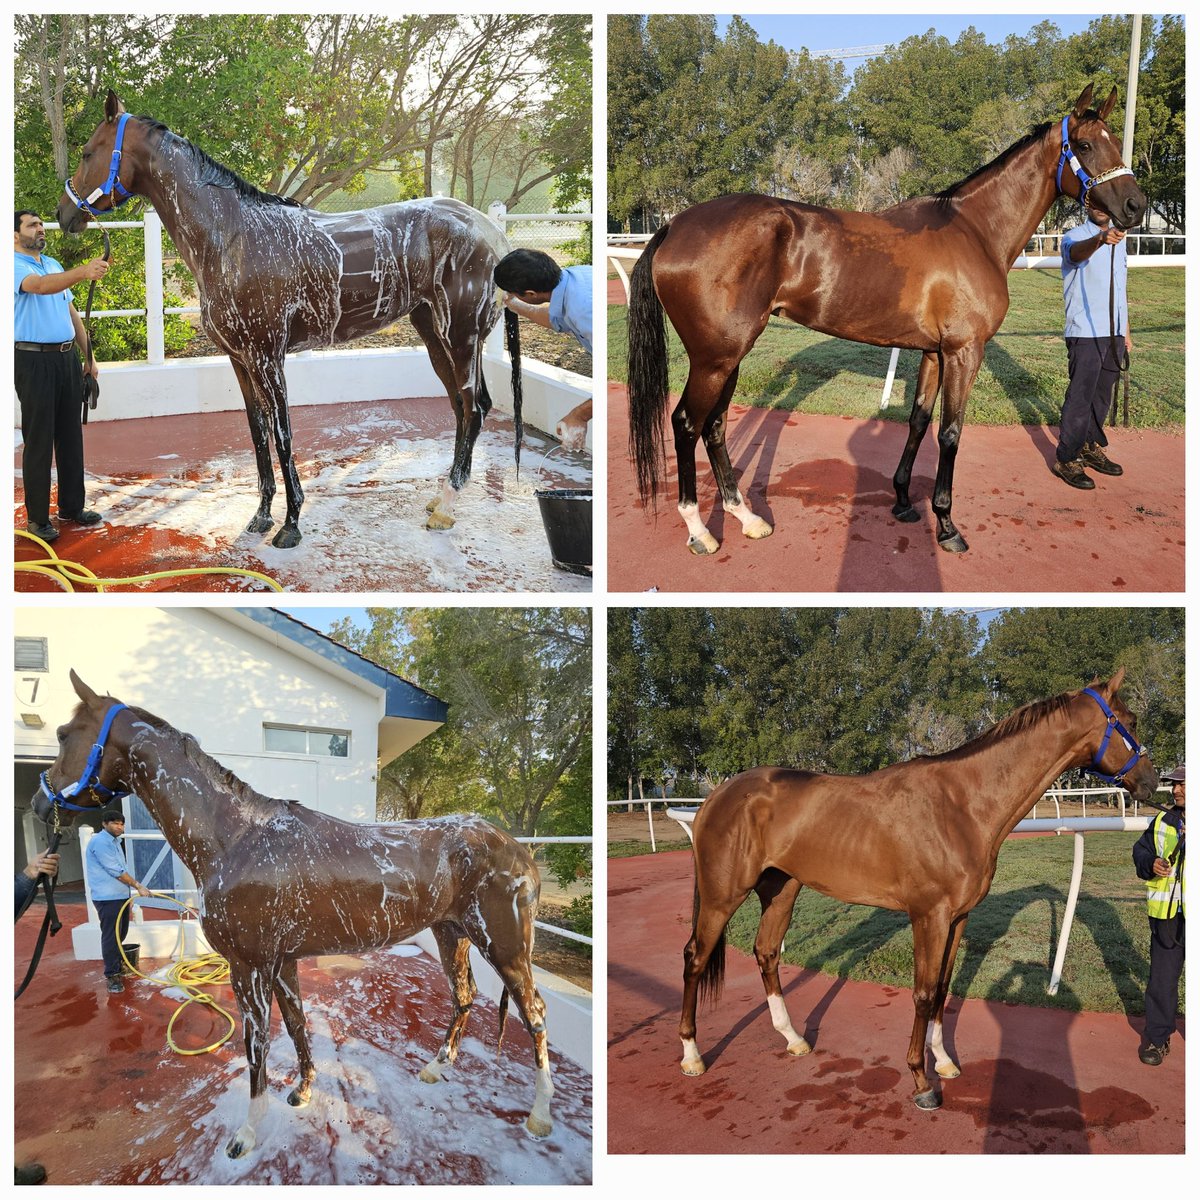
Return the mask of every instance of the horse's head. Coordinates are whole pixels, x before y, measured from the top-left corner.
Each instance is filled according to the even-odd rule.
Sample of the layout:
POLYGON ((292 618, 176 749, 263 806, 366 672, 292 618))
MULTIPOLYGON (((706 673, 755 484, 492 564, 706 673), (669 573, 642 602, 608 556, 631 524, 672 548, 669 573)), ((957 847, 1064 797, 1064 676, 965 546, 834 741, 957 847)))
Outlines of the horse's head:
POLYGON ((1158 774, 1152 763, 1149 750, 1138 741, 1136 734, 1137 718, 1127 707, 1118 693, 1126 671, 1122 667, 1106 682, 1095 681, 1082 694, 1092 705, 1085 710, 1088 731, 1086 745, 1091 764, 1086 769, 1092 774, 1125 788, 1136 802, 1143 803, 1153 798, 1159 783, 1158 774))
POLYGON ((1116 229, 1125 230, 1139 223, 1147 207, 1146 197, 1134 180, 1132 171, 1122 163, 1121 148, 1106 122, 1117 100, 1117 92, 1115 86, 1098 110, 1093 108, 1093 87, 1090 83, 1080 95, 1073 109, 1063 120, 1061 130, 1062 145, 1058 168, 1058 186, 1062 192, 1079 200, 1081 204, 1088 202, 1108 213, 1116 229))
POLYGON ((93 216, 111 212, 137 192, 136 161, 144 161, 143 148, 146 135, 146 123, 130 117, 116 93, 109 89, 105 106, 105 118, 97 127, 83 148, 79 164, 73 176, 67 180, 57 211, 57 219, 63 231, 73 235, 81 233, 93 216))
POLYGON ((47 823, 70 824, 75 812, 101 808, 114 799, 127 794, 128 759, 117 738, 112 735, 112 722, 118 712, 127 711, 122 703, 110 696, 98 696, 71 670, 70 677, 80 702, 71 718, 57 730, 59 752, 54 764, 41 775, 41 786, 31 802, 35 815, 47 823))

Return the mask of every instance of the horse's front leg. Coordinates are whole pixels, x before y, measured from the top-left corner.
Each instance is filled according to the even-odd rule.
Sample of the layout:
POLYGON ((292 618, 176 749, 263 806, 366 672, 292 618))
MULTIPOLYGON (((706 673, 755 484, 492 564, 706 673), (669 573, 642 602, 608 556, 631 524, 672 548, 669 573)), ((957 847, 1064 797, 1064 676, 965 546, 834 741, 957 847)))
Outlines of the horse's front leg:
POLYGON ((297 1052, 299 1077, 297 1084, 287 1098, 288 1103, 295 1107, 305 1107, 310 1101, 316 1070, 304 1016, 296 960, 292 959, 282 962, 273 990, 286 1028, 297 1052))
POLYGON ((277 977, 277 967, 260 964, 251 964, 237 958, 229 958, 231 982, 243 1020, 243 1033, 249 1073, 250 1095, 248 1114, 242 1126, 227 1143, 226 1152, 230 1158, 239 1158, 248 1153, 256 1145, 256 1130, 265 1112, 267 1104, 267 1057, 270 1041, 270 1005, 277 977))
POLYGON ((276 358, 263 361, 260 365, 263 392, 267 399, 277 455, 283 479, 287 506, 284 524, 272 540, 272 545, 278 548, 291 548, 300 543, 299 517, 304 498, 294 461, 284 365, 284 357, 281 352, 276 358))
POLYGON ((938 436, 939 446, 939 462, 932 506, 938 522, 937 540, 941 549, 955 553, 966 552, 968 545, 955 526, 951 518, 954 467, 968 398, 983 358, 984 343, 969 343, 955 351, 943 353, 943 391, 941 423, 938 436))
POLYGON ((961 1073, 960 1068, 945 1050, 943 1038, 944 1011, 957 954, 968 916, 964 914, 952 923, 949 942, 941 975, 935 1009, 928 1033, 928 1045, 934 1056, 936 1073, 943 1079, 957 1078, 961 1073))
POLYGON ((270 412, 251 372, 236 359, 230 358, 243 397, 256 461, 260 499, 259 507, 247 526, 247 532, 263 533, 274 525, 271 509, 276 488, 270 451, 270 412))
POLYGON ((914 955, 914 976, 913 997, 915 1016, 907 1060, 914 1082, 914 1102, 922 1110, 932 1110, 941 1107, 942 1099, 930 1082, 925 1069, 927 1039, 930 1021, 937 1011, 941 973, 948 951, 950 935, 949 915, 938 910, 933 913, 912 916, 914 955))
POLYGON ((913 406, 910 415, 910 428, 905 447, 893 479, 897 500, 892 513, 901 522, 916 522, 920 517, 911 504, 909 490, 913 465, 931 418, 932 411, 941 380, 940 358, 937 352, 924 352, 920 363, 913 406))

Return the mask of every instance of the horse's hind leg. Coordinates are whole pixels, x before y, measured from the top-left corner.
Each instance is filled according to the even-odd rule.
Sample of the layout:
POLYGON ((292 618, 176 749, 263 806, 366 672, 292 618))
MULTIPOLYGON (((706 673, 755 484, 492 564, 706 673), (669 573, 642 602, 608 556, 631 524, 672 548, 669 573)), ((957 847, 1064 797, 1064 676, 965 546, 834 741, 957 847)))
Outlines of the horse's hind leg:
POLYGON ((226 1154, 232 1158, 239 1158, 249 1152, 256 1144, 256 1129, 265 1112, 267 1104, 267 1079, 266 1064, 270 1041, 270 1006, 276 978, 276 967, 260 964, 252 964, 238 958, 229 956, 231 982, 243 1021, 243 1034, 249 1074, 250 1090, 249 1110, 245 1122, 226 1145, 226 1154))
POLYGON ((310 1101, 316 1070, 312 1056, 309 1037, 304 1016, 296 960, 283 961, 273 989, 285 1026, 297 1052, 299 1078, 296 1086, 287 1098, 288 1103, 295 1107, 305 1107, 310 1101))
POLYGON ((808 1054, 812 1047, 793 1027, 782 993, 778 967, 783 940, 790 923, 795 903, 802 886, 798 881, 774 869, 768 869, 755 887, 763 909, 755 944, 755 955, 763 980, 769 1010, 773 1026, 785 1038, 788 1053, 797 1056, 808 1054))
POLYGON ((936 351, 923 353, 918 373, 915 395, 909 421, 910 427, 905 447, 893 479, 897 500, 892 512, 895 517, 902 522, 916 522, 920 516, 910 503, 909 490, 912 471, 918 451, 930 422, 933 406, 940 386, 941 370, 939 355, 936 351))
POLYGON ((763 518, 755 514, 739 489, 729 456, 726 441, 727 409, 736 386, 739 369, 735 367, 724 388, 718 405, 705 424, 702 434, 725 511, 740 521, 745 536, 755 539, 769 537, 774 528, 763 518))
POLYGON ((702 991, 715 995, 719 992, 724 973, 724 931, 730 919, 745 897, 745 893, 739 893, 735 898, 724 897, 719 903, 704 900, 697 896, 692 935, 684 949, 684 981, 679 1032, 682 1048, 681 1070, 685 1074, 695 1076, 703 1074, 706 1068, 696 1041, 697 1028, 696 1017, 698 999, 702 991))
POLYGON ((420 1081, 431 1084, 439 1082, 447 1064, 453 1064, 457 1059, 460 1043, 477 991, 470 964, 470 942, 461 926, 449 923, 439 923, 431 927, 438 945, 440 957, 450 985, 454 1009, 452 1019, 443 1043, 436 1055, 419 1074, 420 1081))

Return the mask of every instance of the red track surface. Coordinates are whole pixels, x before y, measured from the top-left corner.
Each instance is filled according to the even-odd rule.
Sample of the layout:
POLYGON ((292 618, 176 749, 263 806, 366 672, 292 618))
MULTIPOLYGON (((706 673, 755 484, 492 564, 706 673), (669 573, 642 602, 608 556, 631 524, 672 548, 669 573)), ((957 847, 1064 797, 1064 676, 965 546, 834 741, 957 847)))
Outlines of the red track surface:
POLYGON ((966 426, 957 460, 953 518, 971 547, 967 554, 953 555, 938 549, 930 503, 937 462, 936 430, 927 434, 914 468, 911 497, 922 519, 912 524, 898 523, 890 513, 895 500, 891 480, 907 435, 907 424, 732 407, 728 442, 731 460, 754 510, 776 526, 774 534, 761 542, 744 538, 739 522, 724 515, 703 447, 697 453, 700 512, 722 545, 715 555, 697 558, 686 550, 686 530, 675 509, 677 475, 669 428, 666 435, 668 475, 660 494, 657 522, 641 508, 627 448, 628 421, 624 386, 608 384, 609 582, 610 591, 815 592, 1168 592, 1184 590, 1184 437, 1147 431, 1113 430, 1110 453, 1127 471, 1120 479, 1098 477, 1094 492, 1072 490, 1049 472, 1058 433, 1054 428, 966 426))
POLYGON ((850 1154, 1065 1153, 1108 1154, 1184 1152, 1184 1044, 1181 1036, 1162 1068, 1144 1067, 1137 1059, 1140 1023, 1119 1015, 1075 1013, 953 998, 947 1008, 947 1046, 963 1068, 961 1078, 943 1083, 944 1108, 922 1113, 910 1101, 912 1082, 905 1060, 914 1015, 909 991, 833 979, 792 966, 781 969, 783 988, 794 1023, 815 1047, 811 1056, 790 1058, 768 1018, 759 971, 752 958, 729 949, 723 998, 699 1014, 699 1044, 709 1069, 698 1079, 682 1075, 678 1034, 681 952, 690 932, 693 887, 690 851, 609 860, 609 1152, 619 1154, 845 1153, 850 1154))
MULTIPOLYGON (((415 1076, 437 1049, 451 1015, 448 988, 440 965, 428 956, 397 957, 394 952, 300 960, 300 977, 318 1074, 312 1103, 306 1109, 290 1109, 283 1097, 296 1078, 295 1052, 275 1010, 268 1070, 270 1099, 256 1148, 242 1160, 228 1160, 222 1147, 246 1115, 249 1093, 240 1033, 215 1053, 181 1058, 166 1046, 166 1026, 177 1005, 155 985, 134 979, 121 996, 106 995, 100 962, 78 962, 73 958, 70 929, 86 917, 82 902, 59 907, 66 927, 49 943, 36 977, 15 1008, 16 1163, 41 1162, 51 1184, 148 1184, 587 1183, 591 1178, 591 1076, 554 1054, 554 1132, 544 1143, 531 1140, 521 1127, 534 1093, 530 1039, 511 1013, 502 1057, 496 1061, 496 1005, 477 999, 458 1062, 438 1085, 421 1085, 415 1076)), ((179 1044, 200 1047, 215 1041, 227 1027, 223 1019, 190 1007, 175 1027, 179 1044)), ((17 978, 24 976, 44 911, 38 903, 16 927, 17 978)), ((213 989, 219 1004, 237 1013, 230 988, 213 989)))

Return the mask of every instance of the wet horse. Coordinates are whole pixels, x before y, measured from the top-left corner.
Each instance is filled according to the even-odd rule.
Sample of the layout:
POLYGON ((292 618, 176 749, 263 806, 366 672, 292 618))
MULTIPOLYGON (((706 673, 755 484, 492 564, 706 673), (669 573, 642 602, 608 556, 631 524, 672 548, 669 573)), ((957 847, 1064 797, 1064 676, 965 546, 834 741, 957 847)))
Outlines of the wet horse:
POLYGON ((1063 122, 1042 126, 961 182, 937 196, 916 198, 879 212, 840 211, 758 195, 730 195, 691 207, 655 232, 632 273, 628 316, 630 444, 643 505, 654 502, 664 468, 664 420, 668 380, 664 310, 690 360, 686 385, 671 418, 678 469, 678 509, 686 525, 693 553, 713 554, 719 545, 699 514, 696 489, 695 442, 703 437, 724 509, 741 522, 745 536, 764 539, 774 530, 743 498, 726 449, 726 418, 741 363, 772 316, 784 316, 821 333, 864 343, 922 351, 907 441, 894 477, 896 519, 918 521, 908 493, 912 469, 940 388, 942 395, 939 460, 932 505, 941 549, 960 553, 968 547, 951 518, 954 465, 969 396, 988 341, 1000 327, 1009 306, 1007 273, 1059 193, 1090 200, 1109 213, 1118 230, 1138 223, 1147 206, 1105 121, 1117 99, 1115 88, 1096 112, 1089 84, 1063 122))
MULTIPOLYGON (((257 467, 260 503, 246 530, 263 534, 275 523, 270 512, 276 488, 271 456, 272 436, 286 494, 286 516, 272 544, 283 549, 299 544, 303 493, 294 461, 284 364, 288 352, 333 345, 385 328, 407 314, 426 347, 434 369, 452 401, 456 419, 455 451, 448 476, 428 507, 427 529, 451 529, 455 499, 470 477, 473 448, 491 403, 482 368, 484 340, 501 312, 491 273, 510 246, 498 228, 480 213, 455 199, 431 198, 336 214, 320 213, 281 196, 262 192, 154 119, 130 116, 110 89, 103 119, 83 149, 80 163, 59 204, 57 218, 64 232, 78 234, 94 216, 106 215, 134 194, 149 199, 197 282, 203 330, 230 360, 245 403, 257 467)), ((518 461, 522 433, 519 329, 515 315, 506 312, 507 339, 511 356, 518 461)))
POLYGON ((309 1103, 316 1073, 300 995, 297 959, 320 954, 353 953, 399 943, 426 927, 433 931, 451 990, 454 1015, 438 1053, 419 1074, 423 1082, 436 1083, 456 1057, 476 991, 469 956, 472 944, 501 977, 501 1037, 510 995, 533 1041, 536 1069, 535 1099, 524 1126, 534 1138, 551 1133, 551 1081, 544 1004, 532 979, 531 954, 540 886, 538 869, 523 846, 480 817, 458 816, 381 825, 353 824, 313 811, 296 802, 262 796, 202 752, 196 740, 143 710, 97 694, 70 672, 80 702, 70 720, 58 729, 59 753, 33 802, 36 815, 54 823, 132 792, 144 803, 169 844, 194 877, 201 896, 205 936, 229 962, 231 982, 241 1014, 250 1081, 250 1104, 246 1121, 226 1145, 228 1156, 238 1158, 255 1146, 255 1130, 265 1110, 271 1006, 274 997, 299 1058, 299 1081, 287 1098, 294 1107, 309 1103))
POLYGON ((695 900, 692 935, 684 951, 684 988, 680 1027, 684 1074, 699 1075, 706 1069, 696 1042, 697 996, 719 993, 724 974, 725 929, 735 910, 754 892, 763 907, 755 947, 773 1027, 784 1037, 790 1055, 806 1055, 811 1046, 791 1024, 778 977, 779 954, 798 894, 803 885, 842 901, 909 913, 913 933, 915 1021, 906 1059, 914 1081, 914 1102, 922 1109, 937 1109, 943 1101, 926 1074, 927 1037, 938 1077, 950 1079, 961 1073, 943 1046, 942 1021, 957 952, 969 913, 989 892, 1003 841, 1036 800, 1063 772, 1077 767, 1122 786, 1140 803, 1151 799, 1159 783, 1147 750, 1136 741, 1136 722, 1117 693, 1125 675, 1122 667, 1110 680, 1022 707, 971 741, 946 754, 900 763, 864 776, 834 776, 772 767, 749 770, 718 787, 701 807, 694 821, 695 900))

